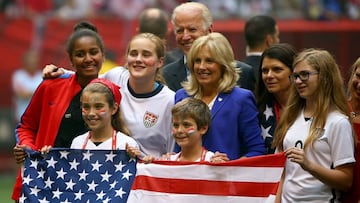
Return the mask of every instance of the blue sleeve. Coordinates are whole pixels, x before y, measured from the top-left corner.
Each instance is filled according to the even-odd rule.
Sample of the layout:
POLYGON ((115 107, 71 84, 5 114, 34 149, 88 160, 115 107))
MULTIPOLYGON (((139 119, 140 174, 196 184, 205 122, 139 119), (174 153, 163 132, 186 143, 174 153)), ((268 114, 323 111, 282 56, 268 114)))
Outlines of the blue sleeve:
POLYGON ((248 157, 256 156, 265 154, 266 151, 264 141, 261 134, 261 130, 258 119, 258 112, 256 107, 255 98, 251 92, 247 91, 246 96, 242 100, 242 107, 243 107, 239 116, 239 127, 241 132, 243 142, 246 148, 246 152, 245 156, 248 157))
POLYGON ((176 91, 175 96, 175 104, 184 99, 188 97, 189 97, 184 89, 182 88, 183 89, 178 89, 180 90, 176 91))

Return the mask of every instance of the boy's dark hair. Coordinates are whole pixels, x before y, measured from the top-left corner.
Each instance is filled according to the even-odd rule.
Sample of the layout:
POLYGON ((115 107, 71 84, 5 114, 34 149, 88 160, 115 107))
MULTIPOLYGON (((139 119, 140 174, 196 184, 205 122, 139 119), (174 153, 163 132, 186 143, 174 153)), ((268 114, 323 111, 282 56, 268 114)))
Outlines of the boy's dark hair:
POLYGON ((189 117, 193 119, 196 123, 198 128, 199 129, 203 127, 208 126, 210 127, 211 119, 211 114, 209 109, 207 105, 201 100, 193 98, 187 98, 183 100, 175 104, 175 105, 172 109, 172 116, 175 117, 185 118, 189 117))

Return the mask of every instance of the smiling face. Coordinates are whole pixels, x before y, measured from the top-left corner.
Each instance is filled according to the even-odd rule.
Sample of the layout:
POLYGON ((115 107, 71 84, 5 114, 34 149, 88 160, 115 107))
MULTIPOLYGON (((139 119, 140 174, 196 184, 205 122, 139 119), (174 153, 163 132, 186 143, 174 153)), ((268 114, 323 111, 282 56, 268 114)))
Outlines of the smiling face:
POLYGON ((279 60, 267 57, 264 57, 262 64, 261 70, 262 72, 262 79, 267 89, 270 93, 276 94, 284 92, 287 92, 289 89, 291 84, 289 78, 290 73, 291 75, 291 69, 284 64, 280 61, 279 60))
POLYGON ((351 95, 352 97, 357 100, 360 100, 360 69, 358 66, 355 71, 351 79, 351 87, 352 85, 351 90, 352 88, 351 95))
POLYGON ((187 54, 191 47, 193 43, 198 37, 206 35, 211 31, 205 29, 204 21, 201 12, 201 10, 192 8, 194 9, 183 10, 179 10, 176 14, 176 17, 174 22, 175 36, 176 41, 178 48, 179 48, 186 54, 187 54))
POLYGON ((206 87, 217 87, 222 76, 222 67, 219 63, 215 62, 214 58, 212 56, 208 47, 204 46, 199 50, 198 55, 193 58, 194 64, 194 70, 195 76, 201 86, 206 87))
POLYGON ((132 40, 129 45, 129 49, 127 55, 127 60, 128 68, 132 78, 139 80, 154 81, 157 72, 159 68, 161 68, 163 62, 162 58, 159 58, 156 53, 156 46, 150 39, 144 38, 139 37, 132 40))
POLYGON ((185 148, 191 148, 195 146, 202 146, 202 137, 206 132, 208 128, 207 126, 203 127, 204 128, 199 129, 194 119, 193 119, 189 117, 181 118, 178 116, 174 116, 172 122, 173 120, 173 136, 176 142, 182 149, 185 148))
MULTIPOLYGON (((299 78, 296 78, 294 81, 297 91, 300 96, 301 97, 307 100, 311 100, 315 98, 317 96, 316 93, 317 90, 319 85, 319 75, 317 74, 309 74, 309 78, 305 81, 303 81, 299 78)), ((294 70, 293 72, 298 74, 302 72, 302 73, 307 72, 311 73, 315 73, 318 71, 306 63, 306 61, 301 61, 295 65, 294 70)))
POLYGON ((95 37, 89 36, 84 36, 77 39, 74 43, 74 48, 71 55, 71 61, 74 68, 76 69, 79 79, 90 80, 98 77, 98 73, 101 68, 104 59, 104 55, 99 46, 97 41, 95 37))
POLYGON ((107 128, 112 128, 111 123, 111 119, 112 115, 116 113, 117 108, 115 107, 110 107, 109 104, 106 99, 105 93, 103 93, 86 91, 82 93, 81 100, 82 115, 84 120, 90 129, 95 132, 95 131, 98 132, 102 131, 107 128))

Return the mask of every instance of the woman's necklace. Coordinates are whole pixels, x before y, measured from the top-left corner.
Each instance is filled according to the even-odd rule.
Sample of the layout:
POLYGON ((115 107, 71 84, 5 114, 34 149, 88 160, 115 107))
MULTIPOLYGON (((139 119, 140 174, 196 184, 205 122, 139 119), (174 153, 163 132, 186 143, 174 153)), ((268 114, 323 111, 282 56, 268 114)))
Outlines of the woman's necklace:
POLYGON ((360 113, 359 112, 355 112, 354 111, 350 112, 352 118, 355 118, 360 115, 360 113))
POLYGON ((360 112, 354 110, 354 109, 351 103, 350 102, 349 108, 350 106, 350 114, 352 118, 355 118, 360 115, 360 112))

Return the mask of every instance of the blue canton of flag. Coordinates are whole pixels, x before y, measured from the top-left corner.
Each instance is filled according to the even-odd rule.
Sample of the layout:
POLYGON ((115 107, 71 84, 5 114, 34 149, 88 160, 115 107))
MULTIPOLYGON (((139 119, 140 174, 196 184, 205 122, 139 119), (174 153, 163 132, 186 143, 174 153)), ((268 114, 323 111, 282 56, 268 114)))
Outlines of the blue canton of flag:
POLYGON ((53 149, 44 157, 38 152, 31 152, 25 162, 23 174, 23 180, 22 193, 20 198, 20 202, 60 203, 81 202, 93 203, 94 202, 108 203, 113 202, 126 202, 136 173, 136 160, 129 157, 124 150, 91 150, 69 149, 53 149))

